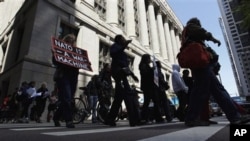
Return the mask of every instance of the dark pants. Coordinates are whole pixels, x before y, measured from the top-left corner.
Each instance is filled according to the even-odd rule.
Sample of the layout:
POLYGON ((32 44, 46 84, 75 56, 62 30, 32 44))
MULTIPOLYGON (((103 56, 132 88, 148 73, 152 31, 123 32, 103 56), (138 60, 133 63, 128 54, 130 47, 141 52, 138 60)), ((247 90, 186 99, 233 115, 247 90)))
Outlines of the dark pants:
POLYGON ((74 120, 72 118, 73 113, 72 112, 72 99, 74 96, 76 89, 78 77, 77 79, 78 74, 72 74, 68 73, 70 74, 65 75, 61 78, 56 80, 56 84, 58 88, 58 94, 59 106, 55 113, 54 118, 54 120, 59 120, 63 117, 66 122, 74 120))
POLYGON ((176 112, 176 114, 177 118, 181 121, 184 121, 185 117, 187 102, 187 93, 184 91, 180 91, 176 92, 177 97, 179 101, 179 106, 176 112))
POLYGON ((159 91, 160 97, 160 103, 163 111, 165 115, 167 121, 171 121, 173 117, 171 116, 170 107, 170 103, 169 102, 166 94, 165 91, 159 91))
POLYGON ((29 109, 31 104, 33 100, 32 98, 28 98, 22 101, 22 109, 23 107, 21 114, 21 118, 29 118, 29 109))
POLYGON ((150 101, 152 100, 154 105, 153 110, 153 118, 157 121, 155 122, 159 122, 163 121, 163 119, 160 112, 160 104, 159 95, 155 89, 148 89, 143 91, 144 97, 144 101, 141 113, 142 120, 148 121, 150 116, 149 107, 150 101))
POLYGON ((132 90, 131 89, 129 85, 129 83, 127 79, 127 76, 121 72, 121 69, 112 69, 112 77, 114 78, 115 82, 115 91, 114 100, 111 107, 110 111, 107 118, 107 122, 114 122, 116 118, 118 115, 119 109, 123 100, 124 100, 127 110, 129 118, 130 125, 135 125, 138 119, 137 118, 134 114, 138 114, 139 113, 134 113, 133 103, 131 100, 130 95, 132 90))
POLYGON ((198 119, 204 106, 210 95, 211 94, 225 113, 228 120, 230 121, 234 121, 239 119, 240 115, 232 100, 230 96, 218 79, 214 73, 212 69, 213 67, 210 66, 202 69, 196 69, 192 70, 192 75, 194 79, 194 83, 191 95, 190 95, 188 112, 186 118, 187 121, 191 121, 196 120, 198 119))
POLYGON ((37 116, 38 119, 41 117, 45 109, 46 103, 46 99, 38 99, 40 100, 36 100, 36 104, 37 116))

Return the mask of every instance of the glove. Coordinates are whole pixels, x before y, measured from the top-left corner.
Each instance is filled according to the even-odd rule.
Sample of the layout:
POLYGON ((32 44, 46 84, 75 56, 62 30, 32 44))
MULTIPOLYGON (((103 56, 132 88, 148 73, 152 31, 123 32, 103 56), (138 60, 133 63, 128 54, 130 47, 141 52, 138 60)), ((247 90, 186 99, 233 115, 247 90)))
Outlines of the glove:
POLYGON ((221 44, 221 42, 220 41, 215 39, 213 42, 216 44, 218 44, 219 47, 221 44))

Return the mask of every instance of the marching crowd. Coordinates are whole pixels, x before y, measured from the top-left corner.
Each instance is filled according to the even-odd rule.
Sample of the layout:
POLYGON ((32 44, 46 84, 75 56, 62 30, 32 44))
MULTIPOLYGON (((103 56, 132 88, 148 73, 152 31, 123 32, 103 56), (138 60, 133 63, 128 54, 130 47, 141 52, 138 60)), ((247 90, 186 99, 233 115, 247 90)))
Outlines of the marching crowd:
MULTIPOLYGON (((111 126, 116 126, 115 120, 118 114, 122 101, 124 101, 128 114, 129 126, 136 126, 146 124, 151 121, 153 116, 154 122, 159 123, 172 122, 174 117, 170 112, 170 104, 166 92, 170 87, 168 82, 161 71, 161 61, 152 61, 151 54, 143 54, 139 63, 140 83, 138 77, 129 68, 128 56, 125 52, 132 40, 127 40, 121 35, 116 35, 114 39, 114 43, 110 48, 110 55, 112 60, 111 64, 105 64, 99 75, 94 75, 86 86, 86 91, 92 113, 92 123, 97 123, 96 108, 97 101, 106 101, 111 107, 105 119, 104 124, 111 126), (143 94, 144 100, 142 107, 139 107, 138 100, 138 96, 135 87, 131 87, 128 78, 131 77, 135 82, 140 84, 140 89, 143 94), (149 112, 149 103, 153 101, 153 112, 149 112), (115 85, 113 94, 112 77, 115 85), (113 102, 110 101, 112 94, 113 96, 113 102)), ((223 110, 227 118, 231 124, 243 124, 250 121, 250 119, 245 117, 240 113, 235 104, 216 76, 219 70, 218 65, 218 56, 210 49, 211 57, 211 62, 204 68, 193 68, 184 70, 182 75, 180 71, 181 67, 176 64, 172 64, 172 72, 171 76, 173 89, 179 101, 179 105, 175 114, 179 121, 184 122, 186 126, 207 126, 216 122, 209 120, 209 115, 208 102, 211 96, 212 96, 223 110), (190 77, 190 70, 193 77, 190 77)), ((67 128, 74 128, 71 99, 73 98, 76 91, 77 82, 79 71, 78 69, 56 62, 53 57, 53 62, 56 67, 54 76, 55 88, 50 94, 47 88, 46 83, 42 83, 40 87, 36 90, 34 81, 28 82, 22 82, 21 87, 16 89, 12 96, 7 96, 1 108, 9 104, 9 108, 14 110, 12 117, 15 122, 27 122, 30 120, 34 120, 39 123, 41 122, 41 117, 45 110, 47 100, 49 99, 47 121, 50 121, 52 112, 54 114, 53 119, 55 126, 61 126, 60 119, 63 118, 67 128)), ((212 41, 220 46, 220 41, 214 38, 211 33, 202 28, 200 21, 196 18, 191 18, 185 27, 185 33, 183 33, 182 44, 187 44, 193 42, 197 42, 202 44, 206 41, 212 41)), ((66 36, 63 40, 71 45, 75 44, 76 37, 71 34, 66 36)))

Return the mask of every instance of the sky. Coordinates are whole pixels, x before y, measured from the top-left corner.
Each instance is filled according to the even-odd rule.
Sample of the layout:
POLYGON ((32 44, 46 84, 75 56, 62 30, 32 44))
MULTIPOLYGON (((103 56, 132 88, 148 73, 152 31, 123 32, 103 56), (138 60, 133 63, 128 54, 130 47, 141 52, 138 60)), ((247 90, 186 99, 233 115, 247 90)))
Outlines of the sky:
POLYGON ((219 55, 219 61, 221 65, 220 75, 222 84, 223 84, 225 88, 231 96, 238 96, 238 93, 230 61, 224 38, 219 24, 219 20, 218 20, 221 15, 217 1, 218 0, 166 0, 169 5, 172 9, 177 17, 181 22, 184 26, 190 18, 196 17, 200 20, 202 25, 205 29, 213 34, 213 36, 221 41, 221 46, 219 47, 211 41, 206 43, 212 47, 219 55))

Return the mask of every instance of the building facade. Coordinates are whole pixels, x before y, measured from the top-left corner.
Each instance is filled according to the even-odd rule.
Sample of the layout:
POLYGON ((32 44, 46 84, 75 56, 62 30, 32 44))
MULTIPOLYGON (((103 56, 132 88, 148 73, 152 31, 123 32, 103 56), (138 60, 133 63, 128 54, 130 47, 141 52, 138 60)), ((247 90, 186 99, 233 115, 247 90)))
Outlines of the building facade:
POLYGON ((250 34, 247 29, 242 28, 242 20, 243 18, 241 13, 235 11, 238 5, 239 7, 240 1, 241 0, 218 0, 218 3, 222 17, 220 20, 221 26, 223 30, 224 36, 229 54, 233 71, 236 81, 237 87, 239 92, 239 96, 245 97, 246 96, 250 97, 250 34))
MULTIPOLYGON (((47 82, 50 90, 53 90, 53 76, 55 69, 52 64, 51 37, 62 38, 65 34, 74 33, 77 37, 77 47, 87 50, 93 71, 80 70, 80 74, 78 80, 78 87, 84 86, 90 79, 91 75, 98 74, 104 63, 110 63, 111 59, 109 55, 109 48, 114 41, 114 37, 118 34, 122 34, 128 39, 133 39, 126 52, 130 58, 130 66, 137 76, 140 77, 138 66, 142 55, 146 53, 153 55, 162 62, 163 71, 168 79, 172 70, 171 64, 177 63, 176 56, 180 47, 180 36, 183 26, 170 8, 166 1, 162 0, 20 0, 16 1, 5 1, 0 4, 0 16, 5 18, 1 21, 0 34, 0 81, 1 99, 7 94, 11 94, 22 81, 36 81, 38 85, 43 82, 47 82)), ((132 79, 129 81, 139 87, 139 83, 134 83, 132 79)))

